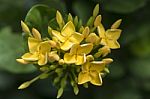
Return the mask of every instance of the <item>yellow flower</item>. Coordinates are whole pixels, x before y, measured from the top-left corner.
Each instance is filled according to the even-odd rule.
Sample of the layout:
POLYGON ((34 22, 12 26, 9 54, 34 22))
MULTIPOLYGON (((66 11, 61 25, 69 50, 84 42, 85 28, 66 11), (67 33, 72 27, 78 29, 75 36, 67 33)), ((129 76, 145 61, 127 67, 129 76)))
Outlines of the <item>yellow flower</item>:
POLYGON ((121 32, 121 30, 119 29, 114 28, 115 27, 119 27, 115 24, 113 27, 113 28, 106 30, 106 32, 102 24, 99 24, 99 26, 97 26, 98 33, 100 38, 101 38, 101 44, 103 45, 107 45, 109 48, 114 49, 120 48, 120 45, 117 40, 119 39, 121 32))
POLYGON ((48 53, 50 52, 51 48, 50 43, 49 45, 49 41, 45 41, 40 43, 38 48, 37 51, 33 52, 34 53, 28 52, 30 53, 25 53, 22 57, 23 60, 31 62, 36 62, 37 60, 39 66, 40 65, 45 65, 46 64, 48 60, 47 61, 48 57, 48 53))
POLYGON ((60 46, 61 49, 65 51, 69 50, 74 44, 80 44, 80 43, 83 39, 84 38, 82 34, 75 32, 75 28, 74 24, 70 21, 67 23, 66 24, 61 31, 61 34, 59 31, 53 30, 52 29, 52 34, 61 42, 62 42, 60 46))
POLYGON ((89 43, 87 44, 78 45, 78 44, 73 45, 70 51, 70 53, 66 53, 64 56, 64 62, 68 64, 75 63, 76 65, 80 65, 86 62, 86 55, 90 53, 93 48, 93 44, 91 43, 89 43))
POLYGON ((102 85, 102 79, 101 75, 104 70, 106 69, 106 65, 111 64, 109 63, 113 62, 113 59, 109 58, 106 58, 101 61, 91 61, 93 62, 88 61, 84 64, 82 66, 82 71, 79 73, 78 78, 78 84, 83 84, 87 82, 89 82, 93 84, 93 85, 97 85, 98 86, 102 85))
POLYGON ((91 62, 87 61, 86 63, 82 65, 82 71, 79 73, 78 78, 78 84, 83 84, 87 82, 89 82, 93 84, 94 85, 101 86, 102 84, 102 80, 101 73, 105 68, 105 63, 102 61, 93 61, 91 62))

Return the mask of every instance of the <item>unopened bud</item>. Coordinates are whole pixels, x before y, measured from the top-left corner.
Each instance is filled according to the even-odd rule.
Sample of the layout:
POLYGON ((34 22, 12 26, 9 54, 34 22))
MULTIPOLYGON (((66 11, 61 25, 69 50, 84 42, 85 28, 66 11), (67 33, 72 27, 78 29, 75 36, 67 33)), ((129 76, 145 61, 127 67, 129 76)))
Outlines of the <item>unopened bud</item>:
POLYGON ((68 22, 71 21, 73 22, 73 18, 71 14, 69 12, 68 17, 68 22))
POLYGON ((98 15, 99 11, 99 4, 97 4, 94 9, 93 12, 93 16, 96 17, 98 15))
POLYGON ((62 59, 59 60, 59 65, 63 65, 64 64, 64 60, 62 59))
POLYGON ((96 27, 100 25, 101 23, 102 18, 100 14, 99 16, 97 16, 94 22, 94 26, 96 27))
POLYGON ((82 33, 84 36, 84 38, 88 38, 86 37, 88 36, 90 31, 89 28, 90 27, 85 27, 85 28, 82 33))
POLYGON ((30 33, 30 31, 27 25, 22 21, 21 20, 21 25, 23 32, 28 33, 30 33))
POLYGON ((16 61, 22 64, 29 64, 29 62, 28 62, 23 59, 16 59, 16 61))
POLYGON ((26 81, 28 82, 25 82, 18 87, 18 89, 25 89, 26 88, 31 84, 30 81, 26 81))

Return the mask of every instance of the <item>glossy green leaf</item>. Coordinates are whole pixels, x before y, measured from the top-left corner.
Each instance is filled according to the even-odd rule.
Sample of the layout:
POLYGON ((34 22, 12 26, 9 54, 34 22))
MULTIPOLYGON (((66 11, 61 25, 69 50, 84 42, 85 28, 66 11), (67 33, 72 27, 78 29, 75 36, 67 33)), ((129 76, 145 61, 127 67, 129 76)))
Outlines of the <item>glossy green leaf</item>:
POLYGON ((26 19, 25 17, 25 21, 30 28, 34 28, 38 29, 41 33, 43 37, 49 36, 48 35, 48 25, 49 21, 55 18, 56 10, 48 7, 48 6, 40 4, 38 5, 36 5, 31 8, 27 14, 26 19))
POLYGON ((35 70, 34 66, 30 65, 23 65, 16 62, 16 58, 19 58, 21 55, 23 51, 22 42, 21 35, 19 35, 12 33, 12 32, 10 28, 7 27, 3 29, 0 32, 0 47, 1 45, 0 52, 0 70, 4 70, 16 73, 24 73, 33 72, 35 70))

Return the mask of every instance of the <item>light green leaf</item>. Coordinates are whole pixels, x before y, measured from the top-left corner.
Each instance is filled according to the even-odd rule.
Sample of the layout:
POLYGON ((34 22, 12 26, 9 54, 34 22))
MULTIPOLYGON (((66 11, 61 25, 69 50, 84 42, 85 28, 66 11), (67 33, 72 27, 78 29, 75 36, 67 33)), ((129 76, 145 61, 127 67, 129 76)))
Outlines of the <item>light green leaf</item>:
POLYGON ((23 42, 21 38, 21 34, 20 36, 16 34, 12 33, 11 29, 8 27, 5 28, 0 31, 0 70, 4 70, 16 73, 24 73, 33 72, 35 70, 34 66, 30 65, 22 65, 16 62, 16 58, 19 58, 21 55, 23 51, 22 42, 23 42))

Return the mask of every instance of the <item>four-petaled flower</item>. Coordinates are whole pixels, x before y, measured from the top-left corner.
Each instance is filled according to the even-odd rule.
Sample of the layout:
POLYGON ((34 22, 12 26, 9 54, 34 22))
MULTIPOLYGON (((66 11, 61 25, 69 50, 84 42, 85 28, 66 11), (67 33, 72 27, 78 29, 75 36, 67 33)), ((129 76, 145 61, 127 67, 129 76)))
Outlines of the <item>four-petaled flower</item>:
POLYGON ((86 63, 82 65, 82 71, 79 73, 78 78, 78 84, 83 84, 87 82, 89 82, 93 84, 98 86, 102 85, 102 81, 101 72, 104 70, 105 66, 105 62, 101 61, 93 61, 91 62, 87 61, 86 63))
POLYGON ((105 30, 102 24, 100 24, 97 28, 99 36, 101 39, 101 44, 104 45, 108 46, 109 48, 114 49, 120 48, 120 45, 117 40, 119 39, 121 32, 121 30, 119 29, 109 29, 105 31, 105 30))
POLYGON ((64 62, 68 64, 75 63, 76 65, 80 65, 86 62, 86 55, 90 53, 93 48, 93 44, 92 43, 89 43, 80 45, 77 44, 73 45, 71 49, 70 48, 70 53, 66 53, 64 56, 64 62))
POLYGON ((98 86, 102 85, 102 79, 101 75, 105 68, 106 70, 107 68, 106 66, 112 62, 114 61, 110 58, 106 58, 101 61, 93 61, 91 62, 87 60, 87 62, 83 64, 81 68, 83 70, 79 73, 78 78, 78 84, 83 84, 89 82, 93 84, 93 85, 97 85, 98 86))
POLYGON ((60 48, 65 51, 69 50, 74 44, 80 44, 80 43, 83 39, 84 38, 83 34, 79 33, 78 34, 75 30, 75 27, 73 23, 70 21, 67 23, 66 24, 61 31, 61 32, 54 30, 52 30, 52 34, 61 42, 60 48))

